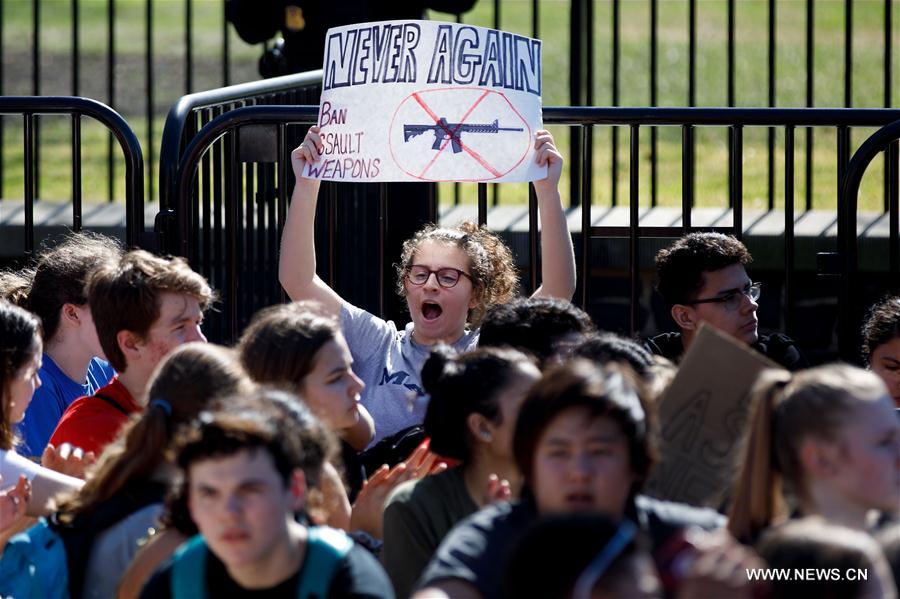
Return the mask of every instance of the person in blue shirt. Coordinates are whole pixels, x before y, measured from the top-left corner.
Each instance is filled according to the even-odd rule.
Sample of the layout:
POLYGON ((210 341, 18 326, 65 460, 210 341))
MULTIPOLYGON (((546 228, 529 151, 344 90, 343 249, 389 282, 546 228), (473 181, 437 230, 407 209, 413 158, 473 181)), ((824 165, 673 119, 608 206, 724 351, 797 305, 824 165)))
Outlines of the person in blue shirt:
POLYGON ((20 450, 23 456, 38 457, 42 455, 55 428, 65 410, 76 398, 92 394, 111 380, 116 372, 104 359, 85 292, 85 285, 90 276, 99 266, 119 259, 122 250, 117 240, 100 235, 82 232, 69 235, 57 246, 41 255, 37 263, 25 307, 42 319, 44 350, 39 375, 43 384, 35 393, 19 431, 23 441, 20 450))

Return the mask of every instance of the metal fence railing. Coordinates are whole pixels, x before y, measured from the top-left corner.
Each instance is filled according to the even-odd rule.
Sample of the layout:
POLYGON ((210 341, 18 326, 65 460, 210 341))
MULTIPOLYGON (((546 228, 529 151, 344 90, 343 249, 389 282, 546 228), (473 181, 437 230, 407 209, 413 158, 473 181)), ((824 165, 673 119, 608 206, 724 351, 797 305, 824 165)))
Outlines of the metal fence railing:
MULTIPOLYGON (((856 127, 878 127, 900 118, 900 110, 864 109, 757 109, 545 107, 544 123, 574 126, 587 165, 591 163, 593 129, 598 126, 627 126, 630 132, 630 223, 626 226, 595 226, 591 202, 591 178, 589 170, 582 170, 580 233, 576 234, 580 284, 575 299, 590 310, 592 270, 591 241, 603 238, 628 239, 627 264, 630 306, 626 330, 639 331, 641 238, 676 237, 698 228, 722 230, 742 237, 746 229, 743 216, 743 131, 750 127, 778 127, 785 131, 785 195, 783 250, 784 290, 783 321, 790 332, 793 316, 795 291, 794 178, 795 129, 809 127, 833 127, 839 155, 834 176, 841 182, 851 154, 850 129, 856 127), (679 127, 683 141, 681 223, 673 226, 645 226, 640 223, 639 152, 640 130, 652 127, 679 127), (715 227, 697 227, 692 224, 692 197, 695 155, 690 151, 697 127, 724 127, 730 129, 731 166, 729 181, 731 223, 715 227)), ((177 232, 166 247, 198 263, 211 253, 199 244, 215 232, 197 234, 206 209, 199 206, 196 174, 209 147, 230 134, 229 156, 237 155, 241 142, 236 132, 262 127, 270 127, 270 162, 263 173, 273 181, 262 186, 275 192, 255 196, 256 205, 238 200, 255 193, 257 183, 232 169, 220 186, 231 191, 223 195, 227 214, 224 235, 220 235, 227 247, 212 252, 222 259, 202 264, 217 268, 219 277, 226 281, 223 334, 229 339, 256 309, 279 298, 277 278, 277 243, 286 210, 287 192, 292 182, 288 156, 291 148, 289 128, 297 124, 316 122, 316 106, 242 108, 216 118, 201 129, 182 154, 175 181, 166 184, 177 188, 177 201, 170 206, 177 232), (253 235, 254 209, 259 223, 264 215, 266 241, 253 235), (248 255, 241 250, 248 242, 257 244, 248 255)), ((335 272, 371 257, 377 257, 379 298, 391 287, 391 271, 382 246, 360 245, 359 253, 337 259, 326 248, 334 246, 330 241, 319 255, 320 276, 333 282, 335 272)), ((529 235, 527 267, 533 289, 538 274, 537 207, 532 193, 529 211, 529 235)), ((838 247, 845 247, 857 234, 841 201, 838 210, 838 247)), ((478 185, 478 220, 485 224, 488 214, 487 185, 478 185)), ((319 218, 327 218, 329 241, 335 236, 334 200, 319 218)), ((892 219, 896 220, 896 167, 888 170, 895 179, 890 191, 892 219)), ((360 296, 357 289, 337 287, 340 293, 352 301, 360 296)), ((898 231, 895 226, 890 233, 890 247, 896 251, 898 231)), ((217 185, 204 171, 199 178, 202 185, 217 185)), ((376 313, 380 306, 356 301, 376 313)), ((384 211, 385 199, 381 193, 380 210, 384 211)), ((838 283, 846 286, 846 275, 838 283)))
MULTIPOLYGON (((892 107, 895 84, 894 0, 817 2, 813 0, 741 2, 734 0, 639 0, 572 0, 560 2, 482 0, 459 20, 544 37, 549 45, 560 47, 565 62, 558 67, 560 97, 545 98, 545 103, 575 106, 695 106, 712 103, 727 106, 855 106, 865 91, 865 107, 892 107), (676 89, 667 88, 666 79, 675 71, 681 80, 676 89), (708 74, 718 56, 723 57, 722 73, 708 74), (749 62, 765 66, 750 74, 749 62), (710 88, 721 91, 710 101, 710 88)), ((146 152, 146 198, 152 202, 156 195, 153 171, 159 162, 154 122, 179 95, 254 77, 259 50, 248 51, 224 17, 224 2, 176 1, 69 0, 58 4, 35 0, 5 3, 0 8, 0 95, 70 94, 97 97, 130 119, 142 118, 139 134, 146 152)), ((815 137, 811 128, 802 138, 804 191, 797 205, 808 211, 814 207, 815 137)), ((613 128, 610 139, 609 198, 614 206, 620 197, 620 130, 613 128)), ((660 198, 658 131, 654 127, 644 135, 650 139, 649 194, 653 206, 660 198)), ((774 129, 767 133, 767 200, 770 210, 775 204, 777 152, 774 129)), ((570 197, 581 198, 581 141, 573 138, 568 152, 572 169, 570 197)), ((35 122, 35 194, 42 198, 41 123, 35 122)), ((115 200, 113 142, 110 137, 107 149, 107 200, 115 200)), ((15 160, 0 144, 0 197, 5 196, 3 169, 15 160)), ((446 19, 451 16, 430 12, 433 18, 446 19)), ((499 199, 497 188, 491 188, 495 205, 499 199)))
MULTIPOLYGON (((69 115, 71 119, 72 197, 72 230, 79 231, 83 227, 82 182, 82 138, 81 134, 83 119, 90 118, 102 124, 118 142, 123 155, 125 171, 125 241, 129 246, 141 243, 144 226, 143 180, 144 172, 143 154, 138 138, 125 120, 116 112, 107 106, 94 100, 78 97, 9 97, 0 97, 0 115, 21 117, 23 124, 22 142, 25 157, 22 163, 24 186, 24 199, 22 206, 24 218, 22 254, 27 258, 33 254, 35 247, 34 205, 37 197, 36 120, 38 115, 69 115)), ((5 205, 9 210, 15 202, 0 198, 0 211, 5 205)))

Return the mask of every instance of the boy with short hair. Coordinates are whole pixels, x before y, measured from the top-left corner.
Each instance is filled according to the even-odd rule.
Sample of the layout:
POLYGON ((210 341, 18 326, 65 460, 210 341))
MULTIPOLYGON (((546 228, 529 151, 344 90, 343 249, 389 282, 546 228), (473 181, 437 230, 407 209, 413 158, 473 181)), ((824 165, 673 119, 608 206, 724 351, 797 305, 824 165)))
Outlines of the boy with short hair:
POLYGON ((205 278, 192 270, 183 258, 162 258, 141 250, 134 250, 124 255, 118 263, 104 265, 94 272, 88 283, 87 291, 99 342, 108 360, 119 374, 107 385, 91 395, 78 399, 66 410, 50 440, 56 448, 65 443, 98 453, 116 437, 130 415, 141 412, 149 400, 145 396, 147 383, 157 364, 175 347, 188 342, 206 340, 200 329, 203 314, 215 297, 205 278))
POLYGON ((745 268, 753 259, 744 244, 732 236, 711 232, 700 232, 686 235, 658 253, 656 259, 658 281, 657 290, 670 308, 670 313, 680 331, 658 335, 647 340, 646 346, 649 351, 677 363, 688 348, 703 322, 750 346, 774 361, 791 370, 797 370, 808 366, 806 360, 790 338, 782 334, 759 335, 757 313, 761 284, 750 280, 745 268))
POLYGON ((305 444, 285 432, 282 426, 257 411, 205 413, 177 440, 178 464, 182 469, 190 514, 201 533, 177 551, 171 562, 152 577, 141 594, 141 598, 224 597, 340 597, 391 598, 394 591, 376 559, 338 530, 306 526, 297 522, 293 514, 303 509, 307 487, 302 467, 305 444))
POLYGON ((41 255, 31 276, 31 281, 23 307, 40 317, 43 327, 44 350, 39 376, 44 384, 36 391, 19 430, 24 440, 23 454, 40 457, 65 410, 79 397, 92 394, 109 382, 116 373, 103 357, 84 287, 90 276, 98 267, 117 262, 123 253, 117 240, 97 234, 82 232, 69 235, 60 244, 41 255))

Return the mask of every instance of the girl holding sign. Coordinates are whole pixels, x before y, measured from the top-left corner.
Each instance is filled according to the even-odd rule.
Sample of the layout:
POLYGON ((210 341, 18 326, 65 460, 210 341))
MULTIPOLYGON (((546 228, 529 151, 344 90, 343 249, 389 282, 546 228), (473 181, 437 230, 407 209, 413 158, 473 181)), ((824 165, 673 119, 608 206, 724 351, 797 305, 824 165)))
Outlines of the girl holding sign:
MULTIPOLYGON (((387 322, 345 301, 316 274, 314 227, 319 181, 303 177, 306 164, 320 161, 324 146, 319 127, 313 126, 291 156, 296 182, 282 240, 278 278, 292 300, 317 299, 329 313, 338 315, 354 361, 354 369, 366 385, 361 398, 377 425, 373 443, 423 421, 427 400, 419 374, 433 344, 444 342, 460 352, 475 348, 478 338, 478 326, 487 308, 515 297, 518 285, 511 252, 496 235, 469 222, 450 228, 428 226, 404 244, 398 270, 397 292, 406 299, 412 322, 400 331, 393 322, 387 322)), ((533 296, 570 299, 574 293, 576 278, 573 248, 558 189, 563 160, 549 131, 537 131, 534 146, 537 165, 548 165, 548 177, 534 182, 541 219, 542 282, 533 296)))

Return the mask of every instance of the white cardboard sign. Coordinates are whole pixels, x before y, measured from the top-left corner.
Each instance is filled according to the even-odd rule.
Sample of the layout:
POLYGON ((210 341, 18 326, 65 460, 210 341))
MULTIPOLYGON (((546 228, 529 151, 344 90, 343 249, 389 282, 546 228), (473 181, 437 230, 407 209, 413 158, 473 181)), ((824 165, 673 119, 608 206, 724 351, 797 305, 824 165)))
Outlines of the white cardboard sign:
POLYGON ((331 28, 326 35, 319 121, 325 149, 321 161, 307 165, 306 177, 345 181, 530 181, 546 178, 547 169, 534 164, 534 134, 542 125, 541 100, 541 41, 511 33, 467 25, 427 21, 388 21, 331 28))

